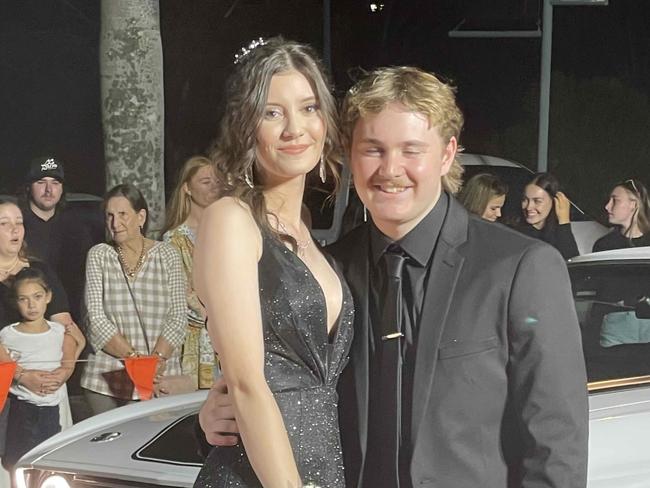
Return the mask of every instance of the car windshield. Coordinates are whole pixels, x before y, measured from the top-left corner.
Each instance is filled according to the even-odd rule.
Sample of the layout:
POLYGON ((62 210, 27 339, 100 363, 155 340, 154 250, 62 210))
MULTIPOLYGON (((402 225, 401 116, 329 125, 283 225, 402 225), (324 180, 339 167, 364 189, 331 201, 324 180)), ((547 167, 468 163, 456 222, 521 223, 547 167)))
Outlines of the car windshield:
POLYGON ((650 382, 650 319, 637 317, 634 307, 641 298, 650 296, 650 263, 629 262, 576 263, 570 267, 570 271, 576 308, 580 324, 590 390, 594 390, 650 382))
POLYGON ((132 456, 137 459, 170 464, 175 464, 199 466, 203 465, 203 460, 199 453, 198 444, 194 433, 195 425, 197 421, 197 414, 192 414, 179 419, 141 448, 132 456))

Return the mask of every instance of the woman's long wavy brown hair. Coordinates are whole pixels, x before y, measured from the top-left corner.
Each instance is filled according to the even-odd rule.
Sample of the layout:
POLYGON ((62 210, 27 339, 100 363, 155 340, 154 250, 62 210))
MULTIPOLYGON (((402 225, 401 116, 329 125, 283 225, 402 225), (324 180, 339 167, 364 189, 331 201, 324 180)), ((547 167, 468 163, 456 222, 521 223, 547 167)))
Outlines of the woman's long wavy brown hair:
MULTIPOLYGON (((341 164, 341 148, 336 105, 327 76, 323 67, 315 53, 309 46, 285 40, 281 37, 273 37, 240 58, 227 82, 225 96, 226 102, 218 138, 209 155, 215 165, 217 174, 223 175, 223 195, 236 197, 248 205, 257 224, 282 240, 290 242, 295 247, 295 239, 271 229, 268 219, 269 214, 262 191, 264 187, 256 167, 256 135, 264 113, 271 79, 276 74, 294 70, 305 76, 314 92, 326 130, 323 154, 328 176, 335 179, 335 191, 339 185, 339 168, 341 164), (252 176, 253 189, 246 182, 246 174, 252 176)), ((318 172, 318 164, 314 170, 318 172)))

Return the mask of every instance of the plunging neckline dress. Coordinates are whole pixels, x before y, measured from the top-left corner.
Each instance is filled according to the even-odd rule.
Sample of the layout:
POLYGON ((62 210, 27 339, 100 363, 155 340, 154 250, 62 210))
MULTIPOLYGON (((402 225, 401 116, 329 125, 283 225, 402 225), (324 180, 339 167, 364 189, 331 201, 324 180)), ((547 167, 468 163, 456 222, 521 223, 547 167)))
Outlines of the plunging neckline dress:
MULTIPOLYGON (((345 488, 337 406, 338 400, 336 388, 339 376, 347 361, 353 334, 353 306, 351 293, 335 263, 329 260, 341 281, 343 293, 342 305, 336 324, 328 335, 326 301, 322 289, 311 272, 299 257, 275 238, 263 232, 263 253, 258 265, 258 269, 265 353, 265 377, 281 412, 302 481, 323 488, 345 488)), ((213 447, 195 483, 196 488, 258 488, 262 486, 256 477, 241 442, 235 447, 213 447)))

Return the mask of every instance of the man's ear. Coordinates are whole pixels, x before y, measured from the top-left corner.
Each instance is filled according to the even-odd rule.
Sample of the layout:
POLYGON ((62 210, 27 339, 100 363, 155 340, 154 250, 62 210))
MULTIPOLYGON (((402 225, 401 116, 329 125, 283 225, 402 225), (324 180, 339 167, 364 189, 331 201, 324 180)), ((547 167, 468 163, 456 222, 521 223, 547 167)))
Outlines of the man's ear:
POLYGON ((458 143, 456 137, 452 136, 447 144, 443 150, 442 159, 441 172, 441 176, 446 175, 451 167, 456 156, 458 149, 458 143))

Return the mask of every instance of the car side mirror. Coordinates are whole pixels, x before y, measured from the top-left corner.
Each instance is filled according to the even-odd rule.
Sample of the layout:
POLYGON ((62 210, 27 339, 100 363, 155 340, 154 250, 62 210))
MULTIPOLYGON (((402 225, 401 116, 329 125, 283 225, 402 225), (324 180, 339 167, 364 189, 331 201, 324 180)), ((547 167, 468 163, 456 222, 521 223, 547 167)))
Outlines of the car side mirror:
POLYGON ((635 307, 635 314, 637 318, 642 319, 650 319, 650 299, 646 296, 642 296, 644 297, 640 298, 635 307))

